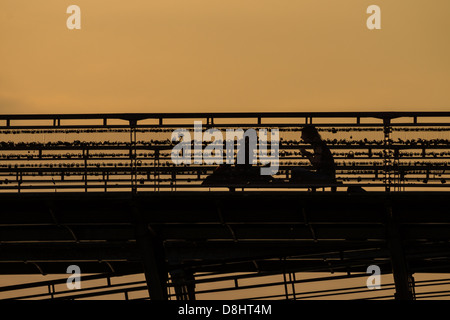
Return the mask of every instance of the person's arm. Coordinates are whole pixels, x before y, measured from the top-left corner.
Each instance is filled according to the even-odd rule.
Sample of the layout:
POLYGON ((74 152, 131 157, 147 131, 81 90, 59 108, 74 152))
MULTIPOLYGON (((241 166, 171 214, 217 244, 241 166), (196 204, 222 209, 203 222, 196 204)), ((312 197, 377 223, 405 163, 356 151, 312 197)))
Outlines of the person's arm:
POLYGON ((308 158, 308 159, 313 166, 314 167, 316 167, 321 161, 321 154, 320 152, 316 152, 313 154, 305 149, 306 148, 300 148, 300 150, 301 154, 308 158))
POLYGON ((305 149, 306 148, 301 147, 300 149, 300 153, 304 156, 307 157, 312 164, 314 163, 314 155, 310 152, 305 149))

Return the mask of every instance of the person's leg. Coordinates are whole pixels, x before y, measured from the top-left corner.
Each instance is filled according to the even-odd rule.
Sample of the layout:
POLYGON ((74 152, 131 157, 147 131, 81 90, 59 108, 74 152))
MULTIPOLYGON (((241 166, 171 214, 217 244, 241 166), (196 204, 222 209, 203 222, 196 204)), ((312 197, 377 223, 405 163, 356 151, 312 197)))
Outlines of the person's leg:
POLYGON ((335 181, 335 179, 326 174, 313 172, 304 168, 300 167, 296 167, 291 170, 291 181, 296 182, 302 183, 319 182, 331 182, 335 181))
POLYGON ((291 170, 291 181, 300 182, 307 182, 313 180, 314 180, 316 174, 313 172, 304 168, 300 167, 296 167, 291 170))

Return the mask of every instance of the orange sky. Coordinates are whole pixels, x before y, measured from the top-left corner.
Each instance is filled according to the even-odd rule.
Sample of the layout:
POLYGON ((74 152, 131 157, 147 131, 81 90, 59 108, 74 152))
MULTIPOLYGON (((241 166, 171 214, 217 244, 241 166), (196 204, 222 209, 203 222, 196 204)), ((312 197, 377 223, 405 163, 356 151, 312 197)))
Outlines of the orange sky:
POLYGON ((437 111, 450 110, 450 17, 450 1, 368 0, 156 0, 152 1, 132 0, 122 1, 92 0, 0 0, 0 113, 150 112, 255 111, 405 111, 416 110, 437 111), (380 5, 382 12, 382 30, 369 31, 366 27, 366 8, 372 4, 380 5), (82 9, 82 30, 66 29, 66 8, 73 3, 82 9))

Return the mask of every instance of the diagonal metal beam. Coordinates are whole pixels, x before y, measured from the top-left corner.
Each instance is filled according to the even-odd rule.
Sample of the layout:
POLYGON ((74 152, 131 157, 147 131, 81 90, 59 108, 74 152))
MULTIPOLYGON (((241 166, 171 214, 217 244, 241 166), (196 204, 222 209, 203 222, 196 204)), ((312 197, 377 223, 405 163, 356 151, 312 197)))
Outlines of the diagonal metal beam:
POLYGON ((135 220, 136 237, 138 248, 141 254, 141 259, 144 269, 144 273, 150 298, 153 300, 168 300, 167 289, 167 268, 165 260, 165 254, 162 240, 158 239, 157 235, 151 232, 147 224, 142 217, 141 212, 133 202, 132 209, 135 220))
POLYGON ((409 271, 408 264, 403 247, 402 240, 398 224, 391 205, 387 205, 387 242, 390 253, 396 292, 395 295, 395 299, 400 300, 415 300, 414 289, 414 281, 411 272, 409 271))

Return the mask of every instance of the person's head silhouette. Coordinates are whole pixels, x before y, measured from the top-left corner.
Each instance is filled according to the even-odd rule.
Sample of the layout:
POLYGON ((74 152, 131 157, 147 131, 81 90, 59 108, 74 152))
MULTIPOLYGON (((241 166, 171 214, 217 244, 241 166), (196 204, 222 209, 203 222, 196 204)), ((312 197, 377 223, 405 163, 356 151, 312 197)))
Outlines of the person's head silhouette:
POLYGON ((311 143, 319 141, 321 141, 321 137, 317 129, 312 125, 305 125, 302 129, 302 133, 301 138, 307 143, 311 143))

